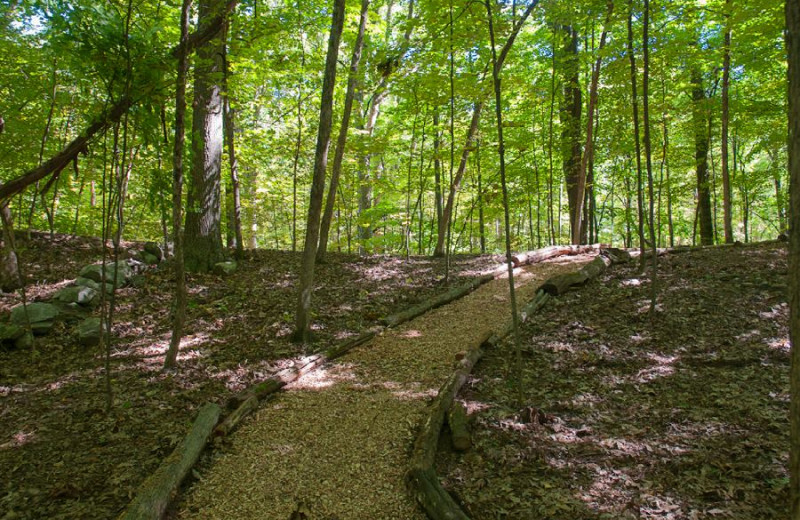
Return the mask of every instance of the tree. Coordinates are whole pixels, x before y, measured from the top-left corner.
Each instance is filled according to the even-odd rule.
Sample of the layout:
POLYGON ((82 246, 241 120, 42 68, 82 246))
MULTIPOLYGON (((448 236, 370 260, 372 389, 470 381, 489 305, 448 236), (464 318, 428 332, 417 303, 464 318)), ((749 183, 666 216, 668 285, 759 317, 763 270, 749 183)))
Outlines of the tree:
POLYGON ((721 169, 723 189, 723 222, 725 243, 733 243, 732 214, 731 192, 729 168, 729 108, 730 72, 731 58, 730 54, 731 40, 731 0, 725 0, 725 31, 723 47, 723 76, 722 85, 721 146, 721 169))
POLYGON ((793 0, 786 0, 785 7, 786 31, 786 45, 788 61, 788 165, 790 176, 790 186, 791 212, 789 256, 790 312, 791 362, 790 377, 791 394, 790 411, 791 448, 790 453, 790 484, 791 518, 795 520, 800 519, 800 347, 800 278, 800 3, 793 0))
POLYGON ((363 47, 364 35, 366 27, 370 0, 362 0, 359 25, 351 60, 341 124, 335 150, 334 158, 326 203, 321 225, 319 244, 317 254, 317 262, 324 262, 327 250, 328 239, 341 172, 355 93, 359 64, 363 47))
POLYGON ((690 76, 692 102, 692 117, 694 132, 697 208, 697 221, 699 225, 702 245, 713 245, 714 241, 712 214, 710 182, 708 171, 709 132, 707 118, 706 93, 704 88, 702 75, 698 65, 694 64, 691 69, 690 76))
MULTIPOLYGON (((224 65, 224 30, 221 26, 209 41, 197 49, 196 57, 192 130, 192 157, 191 180, 188 193, 185 234, 185 258, 187 270, 201 272, 210 271, 223 257, 221 226, 221 175, 223 144, 223 104, 222 85, 224 65)), ((225 5, 222 0, 202 0, 199 5, 198 22, 202 28, 224 10, 225 5)))
POLYGON ((317 248, 319 241, 320 217, 324 192, 325 176, 332 123, 333 101, 333 94, 335 86, 337 58, 345 14, 345 0, 334 0, 332 19, 322 90, 318 133, 315 154, 314 167, 307 222, 307 228, 303 253, 294 332, 292 337, 297 341, 308 341, 310 334, 311 304, 317 248))

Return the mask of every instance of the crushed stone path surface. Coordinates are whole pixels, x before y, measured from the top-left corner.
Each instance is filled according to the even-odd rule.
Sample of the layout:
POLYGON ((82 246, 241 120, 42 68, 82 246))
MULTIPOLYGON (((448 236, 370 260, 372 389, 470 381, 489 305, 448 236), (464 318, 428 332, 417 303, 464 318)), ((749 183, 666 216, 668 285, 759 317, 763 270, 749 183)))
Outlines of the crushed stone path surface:
MULTIPOLYGON (((230 447, 215 456, 215 460, 189 490, 176 517, 183 519, 289 519, 295 510, 306 514, 291 517, 327 520, 378 519, 422 519, 426 517, 407 492, 404 478, 417 429, 425 414, 428 403, 451 372, 456 354, 466 350, 491 331, 497 331, 510 320, 508 281, 505 276, 489 282, 467 296, 392 329, 340 359, 304 377, 267 402, 232 435, 230 447)), ((550 276, 578 269, 590 256, 561 257, 514 271, 519 303, 530 301, 537 287, 550 276)))

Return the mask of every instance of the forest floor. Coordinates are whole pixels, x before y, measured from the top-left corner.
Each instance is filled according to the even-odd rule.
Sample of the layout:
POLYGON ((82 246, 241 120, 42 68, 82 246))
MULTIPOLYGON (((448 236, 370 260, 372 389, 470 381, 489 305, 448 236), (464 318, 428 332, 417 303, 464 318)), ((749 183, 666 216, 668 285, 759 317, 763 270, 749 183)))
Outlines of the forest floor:
MULTIPOLYGON (((111 362, 113 408, 107 415, 102 351, 80 345, 72 327, 58 322, 51 334, 37 338, 34 351, 0 347, 0 466, 3 476, 0 483, 0 519, 112 519, 125 507, 138 486, 184 436, 198 407, 209 400, 223 403, 233 394, 319 348, 324 348, 375 325, 378 319, 445 291, 443 260, 330 254, 328 263, 318 266, 314 299, 316 345, 297 346, 289 341, 295 305, 300 253, 257 251, 240 263, 239 270, 231 276, 190 275, 187 329, 175 373, 162 373, 161 367, 169 338, 173 281, 169 267, 153 268, 138 279, 136 286, 119 290, 111 362)), ((94 239, 36 235, 18 244, 26 275, 32 280, 27 290, 28 301, 45 300, 75 279, 82 266, 101 260, 100 242, 94 239)), ((450 286, 459 285, 497 265, 499 257, 463 256, 452 259, 450 286)), ((22 302, 19 294, 0 294, 0 321, 4 321, 10 308, 22 302)))
MULTIPOLYGON (((788 499, 788 362, 786 251, 782 244, 696 250, 660 257, 660 293, 655 322, 648 319, 649 279, 631 266, 617 266, 585 288, 551 300, 524 328, 525 403, 520 407, 508 377, 509 349, 488 351, 461 395, 471 412, 474 448, 465 454, 452 454, 443 437, 437 469, 446 486, 478 519, 615 518, 689 519, 712 518, 766 519, 786 517, 788 499)), ((114 407, 106 415, 101 351, 80 346, 69 328, 38 339, 35 352, 0 348, 0 467, 4 468, 0 500, 0 518, 114 518, 133 492, 183 436, 198 406, 209 400, 220 401, 311 350, 289 343, 299 254, 257 251, 228 279, 210 275, 190 277, 189 327, 176 373, 164 374, 160 370, 169 335, 172 282, 166 267, 148 272, 137 286, 121 290, 112 360, 114 407)), ((360 332, 382 317, 443 291, 441 261, 333 255, 329 264, 320 267, 315 295, 317 345, 321 347, 360 332)), ((36 283, 29 287, 29 299, 44 299, 74 278, 81 266, 100 258, 97 241, 58 237, 54 244, 40 238, 22 245, 26 272, 36 283)), ((353 376, 366 377, 365 390, 412 373, 393 374, 389 363, 375 373, 359 373, 345 357, 335 370, 322 370, 261 408, 206 464, 229 456, 263 413, 325 414, 325 407, 307 410, 293 408, 295 396, 331 386, 354 386, 353 376)), ((381 421, 382 401, 376 398, 367 417, 336 417, 332 420, 357 423, 375 432, 395 428, 410 436, 417 423, 381 421)), ((452 269, 463 276, 474 276, 498 263, 497 257, 458 258, 452 269)), ((371 471, 369 456, 340 469, 343 489, 350 475, 371 471)), ((431 398, 422 383, 414 388, 386 388, 386 393, 407 391, 409 404, 431 398)), ((313 495, 284 490, 291 501, 317 506, 313 495)), ((15 295, 0 295, 0 319, 20 299, 15 295)), ((472 327, 475 316, 451 314, 452 327, 472 327)), ((381 351, 363 347, 352 354, 381 362, 381 351)), ((432 375, 423 357, 418 363, 420 381, 432 375)), ((191 491, 184 506, 196 513, 200 508, 191 491)), ((291 445, 273 447, 281 457, 291 455, 291 445)), ((363 449, 373 457, 385 454, 374 444, 363 449)), ((486 306, 505 307, 501 298, 493 298, 486 306)), ((406 327, 410 339, 417 330, 414 320, 406 327)), ((214 484, 200 472, 199 486, 214 484)))
POLYGON ((481 360, 461 395, 472 415, 474 448, 462 456, 441 448, 437 467, 446 487, 466 505, 474 519, 743 519, 764 520, 788 517, 788 440, 789 363, 786 244, 761 244, 752 246, 704 249, 659 257, 659 298, 654 322, 649 319, 650 277, 640 275, 635 265, 616 266, 585 288, 552 300, 524 326, 525 403, 520 407, 506 377, 510 350, 492 350, 481 360))

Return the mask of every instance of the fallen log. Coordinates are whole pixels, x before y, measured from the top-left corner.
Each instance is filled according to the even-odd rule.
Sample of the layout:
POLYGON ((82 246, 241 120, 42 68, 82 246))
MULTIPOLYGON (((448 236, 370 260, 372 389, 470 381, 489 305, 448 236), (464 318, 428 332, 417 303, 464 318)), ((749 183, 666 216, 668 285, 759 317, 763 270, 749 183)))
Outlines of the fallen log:
POLYGON ((189 432, 181 443, 175 449, 168 458, 164 460, 157 470, 141 485, 135 497, 126 510, 119 516, 120 520, 133 520, 162 519, 173 495, 196 462, 205 447, 210 436, 219 419, 221 412, 220 406, 214 403, 207 403, 200 409, 194 422, 189 432))
POLYGON ((598 250, 600 246, 594 245, 585 245, 581 246, 565 245, 556 245, 522 253, 512 256, 512 261, 515 268, 525 265, 541 262, 545 260, 560 256, 582 254, 594 252, 598 250))
POLYGON ((468 419, 465 407, 460 401, 454 401, 449 410, 447 416, 447 421, 451 434, 451 441, 454 449, 461 452, 469 450, 472 445, 471 436, 468 425, 468 419))
POLYGON ((481 346, 489 339, 488 334, 478 344, 469 349, 464 357, 459 360, 455 370, 441 387, 426 419, 416 437, 409 470, 405 477, 413 495, 431 519, 457 519, 468 520, 468 516, 463 512, 459 506, 441 486, 434 470, 435 455, 441 429, 444 423, 446 413, 451 407, 456 395, 465 382, 473 367, 483 355, 481 346))
POLYGON ((607 248, 601 248, 601 255, 607 256, 611 260, 613 264, 621 264, 630 262, 632 258, 630 253, 627 250, 618 248, 607 248))
POLYGON ((603 256, 597 256, 590 262, 577 271, 554 276, 543 283, 538 289, 552 296, 557 296, 563 294, 573 288, 584 285, 604 272, 612 260, 603 256))
POLYGON ((429 311, 462 297, 476 289, 482 285, 494 279, 494 274, 486 274, 467 283, 454 288, 431 299, 411 307, 398 313, 383 318, 380 322, 388 328, 391 328, 417 317, 429 311))

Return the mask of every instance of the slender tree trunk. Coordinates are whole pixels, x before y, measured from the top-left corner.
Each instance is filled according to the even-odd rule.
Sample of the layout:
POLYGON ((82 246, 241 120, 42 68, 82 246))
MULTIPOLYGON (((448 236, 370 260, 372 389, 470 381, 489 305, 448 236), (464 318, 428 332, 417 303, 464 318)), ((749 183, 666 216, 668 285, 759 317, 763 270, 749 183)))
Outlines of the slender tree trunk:
MULTIPOLYGON (((210 271, 223 257, 221 226, 221 170, 223 146, 223 107, 221 87, 223 70, 222 56, 224 51, 223 28, 221 25, 209 42, 197 49, 197 63, 195 67, 195 80, 192 127, 192 181, 189 185, 185 232, 185 254, 186 268, 191 271, 202 272, 210 271)), ((200 0, 198 22, 203 27, 226 9, 223 0, 200 0)))
MULTIPOLYGON (((455 202, 455 196, 459 188, 465 172, 469 155, 474 146, 477 135, 480 117, 484 104, 484 100, 480 99, 475 102, 469 129, 467 133, 466 142, 461 154, 461 160, 450 184, 448 195, 443 213, 443 217, 438 228, 436 247, 434 251, 434 256, 444 256, 447 233, 453 214, 453 209, 455 202)), ((497 57, 498 74, 502 69, 505 58, 512 47, 517 35, 534 8, 538 5, 538 0, 533 0, 528 6, 526 10, 514 26, 506 42, 497 57)))
POLYGON ((238 158, 236 153, 235 138, 236 129, 235 124, 235 114, 230 104, 231 96, 231 92, 228 85, 228 79, 230 74, 227 57, 227 45, 225 45, 224 64, 224 83, 225 87, 224 107, 224 116, 225 138, 227 142, 227 148, 230 172, 230 182, 232 194, 232 210, 229 225, 232 225, 235 242, 236 257, 240 260, 243 256, 243 246, 241 215, 241 196, 238 165, 238 158))
POLYGON ((364 36, 367 21, 370 0, 362 0, 359 25, 350 65, 345 101, 341 124, 335 150, 330 182, 320 232, 320 240, 317 253, 317 262, 324 263, 327 250, 327 245, 341 172, 355 92, 359 65, 362 53, 364 36))
POLYGON ((657 294, 657 262, 654 214, 654 184, 652 166, 652 152, 650 130, 649 95, 649 21, 650 11, 649 0, 644 0, 643 33, 643 106, 644 142, 648 185, 649 207, 649 235, 652 259, 651 272, 651 300, 649 310, 651 320, 654 319, 657 294))
POLYGON ((668 156, 669 148, 669 140, 667 115, 666 94, 666 82, 663 75, 662 77, 662 118, 663 136, 661 169, 665 176, 667 211, 667 219, 670 247, 674 247, 674 226, 672 210, 672 187, 670 177, 668 156))
POLYGON ((441 178, 441 136, 439 124, 440 124, 438 108, 436 108, 433 113, 434 135, 434 191, 436 215, 436 223, 437 229, 441 224, 443 217, 443 208, 441 178))
POLYGON ((548 137, 548 159, 549 163, 548 180, 548 220, 550 235, 550 245, 555 245, 557 241, 556 233, 554 209, 554 173, 553 150, 554 120, 554 113, 556 93, 556 37, 557 31, 554 27, 553 34, 551 76, 550 105, 549 110, 549 119, 548 124, 549 128, 548 137))
POLYGON ((319 122, 307 224, 299 288, 295 327, 293 338, 297 341, 308 341, 310 333, 311 303, 316 256, 319 239, 319 231, 330 137, 332 124, 333 98, 335 87, 336 71, 338 51, 343 27, 345 10, 345 0, 334 0, 331 28, 326 59, 322 91, 319 122))
POLYGON ((628 27, 628 31, 627 48, 630 62, 633 116, 636 163, 637 202, 638 212, 638 227, 640 258, 640 270, 644 267, 643 263, 645 258, 644 253, 645 249, 644 226, 644 208, 642 181, 641 152, 639 119, 637 77, 637 70, 633 44, 633 5, 631 0, 629 0, 628 27))
POLYGON ((297 248, 297 227, 298 193, 298 172, 302 141, 302 92, 298 84, 297 107, 297 130, 294 153, 292 173, 292 199, 291 246, 292 252, 296 252, 297 248))
POLYGON ((486 254, 486 231, 485 226, 484 203, 482 181, 481 163, 480 156, 480 143, 478 143, 476 150, 476 166, 477 170, 478 192, 479 225, 479 234, 480 250, 481 254, 486 254))
POLYGON ((509 204, 505 165, 505 154, 502 123, 502 103, 500 69, 500 65, 497 60, 491 3, 487 1, 486 4, 492 54, 492 67, 495 98, 496 118, 498 137, 498 151, 500 166, 500 173, 504 210, 505 247, 509 284, 512 321, 512 326, 515 342, 515 360, 518 405, 523 405, 523 368, 519 327, 519 317, 517 311, 517 306, 511 246, 511 234, 509 218, 509 204))
POLYGON ((186 314, 187 294, 185 275, 182 223, 183 153, 185 139, 186 81, 188 70, 188 50, 185 42, 188 36, 188 27, 190 11, 192 0, 183 0, 181 15, 181 50, 178 61, 176 86, 175 137, 173 148, 173 175, 172 208, 173 246, 175 273, 175 293, 174 297, 172 331, 170 343, 165 359, 164 368, 168 369, 175 366, 180 343, 182 337, 186 314))
POLYGON ((724 38, 724 44, 722 98, 721 146, 723 197, 723 221, 725 243, 733 243, 732 214, 731 189, 729 174, 729 151, 728 147, 729 119, 729 101, 730 67, 731 27, 730 17, 731 1, 725 0, 725 14, 726 28, 724 38))
POLYGON ((790 486, 791 520, 800 520, 800 4, 795 0, 786 0, 785 8, 786 26, 786 43, 788 58, 788 135, 788 145, 790 189, 790 233, 789 256, 790 312, 790 335, 792 344, 790 382, 791 392, 790 417, 791 445, 790 454, 790 486))
POLYGON ((703 85, 701 71, 696 65, 690 70, 691 78, 693 105, 693 121, 695 136, 695 160, 697 187, 697 220, 700 231, 701 245, 714 245, 714 235, 712 218, 711 197, 708 172, 708 160, 709 138, 706 116, 706 95, 703 85))

